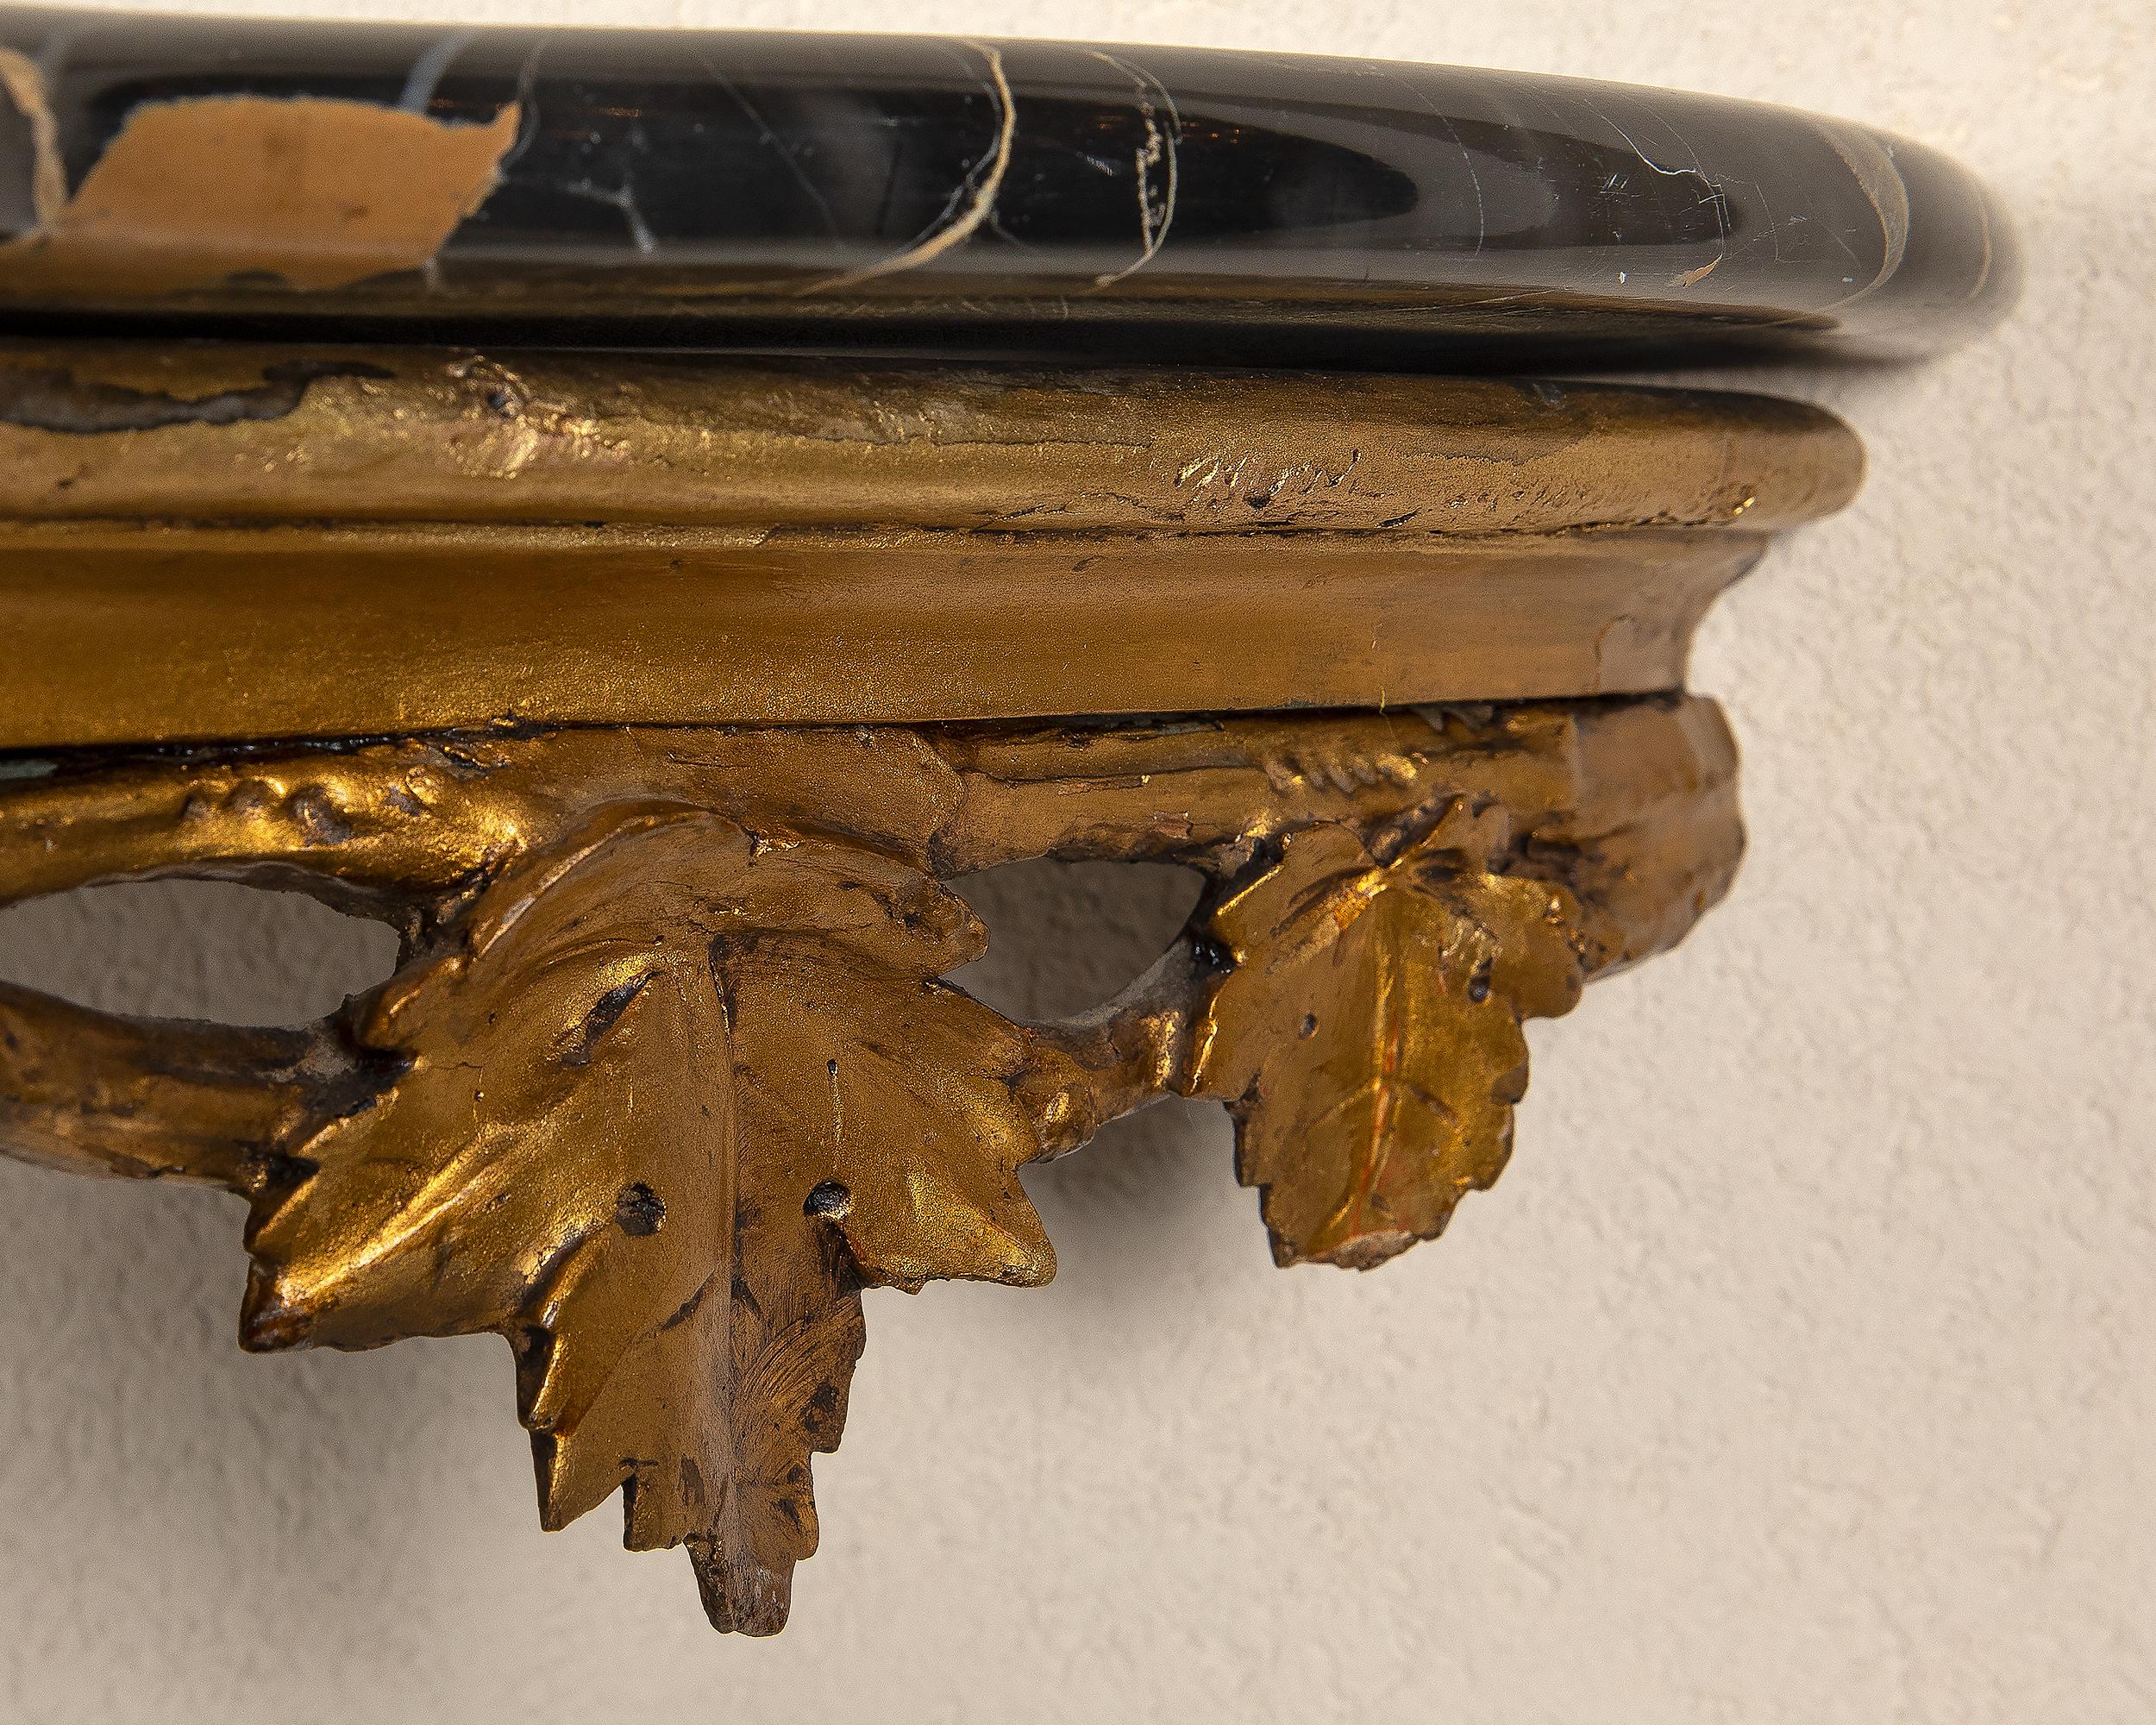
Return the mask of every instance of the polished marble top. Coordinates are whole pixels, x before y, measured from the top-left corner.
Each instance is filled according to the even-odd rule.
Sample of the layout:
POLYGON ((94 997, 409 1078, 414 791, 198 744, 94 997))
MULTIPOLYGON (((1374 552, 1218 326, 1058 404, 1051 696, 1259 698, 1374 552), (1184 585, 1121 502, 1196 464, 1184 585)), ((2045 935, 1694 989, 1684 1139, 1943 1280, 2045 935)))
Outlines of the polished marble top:
POLYGON ((1707 356, 1760 343, 1891 354, 1946 346, 1998 317, 2014 295, 2012 244, 1984 187, 1934 150, 1852 123, 1754 104, 1555 78, 1315 57, 1006 41, 783 34, 419 28, 20 11, 0 12, 0 330, 119 324, 292 332, 317 319, 363 336, 899 349, 1225 360, 1241 363, 1510 365, 1527 360, 1707 356))

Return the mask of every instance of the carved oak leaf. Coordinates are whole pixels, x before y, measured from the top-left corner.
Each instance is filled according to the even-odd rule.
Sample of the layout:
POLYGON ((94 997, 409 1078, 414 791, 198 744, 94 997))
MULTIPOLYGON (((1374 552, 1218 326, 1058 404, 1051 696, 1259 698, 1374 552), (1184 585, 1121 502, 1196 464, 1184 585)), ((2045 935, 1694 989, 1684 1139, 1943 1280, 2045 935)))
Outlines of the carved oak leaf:
POLYGON ((258 1195, 248 1244, 256 1263, 241 1330, 248 1346, 368 1347, 407 1336, 499 1331, 517 1351, 520 1415, 533 1433, 543 1525, 558 1528, 624 1487, 628 1546, 688 1546, 714 1624, 766 1634, 784 1624, 793 1565, 817 1545, 808 1457, 837 1445, 850 1373, 863 1344, 858 1287, 956 1275, 1031 1284, 1051 1276, 1054 1258, 1015 1170, 1040 1151, 1032 1048, 1024 1032, 934 977, 980 952, 985 937, 962 902, 910 868, 874 853, 818 840, 755 836, 712 814, 669 805, 605 809, 555 849, 517 865, 478 898, 450 949, 401 973, 363 1010, 355 1039, 393 1068, 372 1106, 323 1126, 292 1151, 298 1182, 258 1195))
POLYGON ((1271 863, 1217 906, 1207 929, 1232 960, 1195 1028, 1190 1092, 1224 1097, 1237 1120, 1238 1177, 1258 1187, 1276 1261, 1369 1268, 1441 1232, 1463 1192, 1494 1182, 1511 1149, 1512 1107, 1524 1091, 1527 1067, 1522 1019, 1561 1014, 1576 1002, 1583 980, 1576 902, 1564 887, 1490 869, 1507 835, 1501 809, 1472 812, 1456 801, 1421 825, 1366 837, 1344 825, 1313 825, 1288 835, 1271 863))

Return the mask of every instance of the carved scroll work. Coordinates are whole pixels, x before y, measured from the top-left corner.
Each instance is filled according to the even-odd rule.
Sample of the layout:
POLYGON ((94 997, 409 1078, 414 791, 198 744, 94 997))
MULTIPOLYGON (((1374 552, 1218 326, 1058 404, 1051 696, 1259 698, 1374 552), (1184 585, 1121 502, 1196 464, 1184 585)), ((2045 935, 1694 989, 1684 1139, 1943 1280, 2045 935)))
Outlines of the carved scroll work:
POLYGON ((808 1458, 837 1445, 862 1331, 859 1290, 954 1276, 1039 1284, 1055 1261, 1017 1170, 1078 1146, 1106 1119, 1169 1093, 1221 1098, 1238 1121, 1240 1177, 1259 1189, 1276 1259, 1367 1267, 1442 1229, 1460 1195, 1496 1177, 1526 1071, 1520 1019, 1568 1010, 1585 978, 1670 945, 1727 886, 1740 846, 1727 733, 1710 703, 1671 699, 1125 725, 588 730, 13 762, 0 790, 0 901, 145 875, 217 877, 302 891, 398 926, 405 960, 392 981, 314 1028, 285 1032, 116 1020, 16 988, 0 992, 0 1148, 78 1172, 211 1181, 250 1201, 244 1346, 368 1347, 403 1337, 497 1331, 511 1342, 548 1527, 624 1492, 630 1547, 686 1546, 717 1625, 769 1634, 786 1618, 793 1565, 816 1546, 808 1458), (982 950, 982 930, 943 881, 1006 861, 1041 856, 1188 862, 1211 882, 1184 935, 1125 997, 1069 1023, 1014 1025, 939 978, 982 950))

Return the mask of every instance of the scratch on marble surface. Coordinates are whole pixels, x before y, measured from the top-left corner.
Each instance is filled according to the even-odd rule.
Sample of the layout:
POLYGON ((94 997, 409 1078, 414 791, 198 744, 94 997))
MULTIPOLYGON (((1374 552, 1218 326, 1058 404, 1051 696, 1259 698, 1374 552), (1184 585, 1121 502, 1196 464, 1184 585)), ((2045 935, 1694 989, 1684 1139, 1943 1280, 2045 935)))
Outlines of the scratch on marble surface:
POLYGON ((1481 257, 1487 249, 1489 234, 1488 200, 1479 170, 1476 165, 1475 152, 1460 134, 1454 121, 1425 91, 1389 67, 1376 67, 1375 72, 1413 99, 1437 121, 1460 152, 1475 198, 1478 229, 1472 255, 1481 257))
POLYGON ((874 263, 812 282, 797 291, 804 297, 844 290, 884 276, 916 268, 964 242, 990 220, 1008 170, 1015 141, 1016 104, 1000 49, 990 43, 975 41, 966 44, 981 54, 987 65, 997 107, 998 131, 993 147, 984 159, 985 172, 978 163, 961 184, 942 217, 903 252, 874 263), (971 185, 974 194, 962 210, 957 208, 957 200, 971 185))
POLYGON ((823 223, 835 241, 842 238, 837 217, 823 192, 804 170, 793 149, 780 135, 759 108, 714 60, 699 51, 694 55, 722 91, 733 102, 756 129, 761 141, 779 157, 791 179, 818 209, 823 223))
POLYGON ((1096 287, 1107 287, 1135 273, 1156 257, 1172 228, 1176 209, 1179 169, 1178 139, 1182 118, 1171 94, 1158 77, 1104 50, 1094 49, 1092 56, 1131 78, 1137 86, 1139 114, 1146 134, 1146 142, 1136 152, 1137 191, 1141 241, 1141 254, 1125 267, 1095 277, 1096 287), (1165 166, 1165 185, 1157 199, 1154 197, 1153 172, 1165 166), (1164 131, 1158 122, 1163 107, 1169 123, 1164 131))
POLYGON ((413 64, 397 104, 404 111, 425 114, 442 80, 452 63, 473 40, 477 33, 470 28, 460 28, 443 36, 413 64))
POLYGON ((24 119, 29 129, 33 156, 30 187, 32 207, 37 228, 42 230, 59 218, 67 202, 67 190, 58 143, 57 125, 47 96, 45 79, 35 63, 18 51, 0 48, 0 89, 24 119))
MULTIPOLYGON (((1677 141, 1693 155, 1689 167, 1665 167, 1653 159, 1604 109, 1583 98, 1583 106, 1609 127, 1646 168, 1664 178, 1694 180, 1705 188, 1707 196, 1700 200, 1713 209, 1717 226, 1717 254, 1708 265, 1675 277, 1674 285, 1689 288, 1703 279, 1730 256, 1732 238, 1727 196, 1722 187, 1707 174, 1695 147, 1688 145, 1672 124, 1670 129, 1677 141)), ((1768 226, 1779 257, 1778 225, 1770 220, 1768 226)), ((1764 188, 1755 187, 1764 202, 1764 188)))
MULTIPOLYGON (((1883 256, 1871 280, 1853 286, 1853 292, 1834 303, 1838 308, 1853 303, 1884 285, 1900 271, 1906 252, 1911 221, 1907 188, 1890 152, 1861 129, 1825 121, 1819 122, 1819 131, 1864 190, 1880 225, 1883 256)), ((1991 270, 1989 219, 1984 223, 1985 254, 1976 292, 1980 292, 1991 270)))

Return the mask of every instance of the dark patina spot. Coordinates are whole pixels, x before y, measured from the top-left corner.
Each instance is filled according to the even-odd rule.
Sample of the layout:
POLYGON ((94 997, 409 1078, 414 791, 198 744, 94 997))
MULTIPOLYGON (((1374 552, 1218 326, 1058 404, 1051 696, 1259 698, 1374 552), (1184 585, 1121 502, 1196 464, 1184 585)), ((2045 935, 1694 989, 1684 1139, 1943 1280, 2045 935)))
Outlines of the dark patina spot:
POLYGON ((617 1196, 616 1205, 616 1221, 624 1233, 633 1236, 648 1236, 658 1232, 665 1220, 665 1205, 649 1186, 642 1182, 635 1182, 624 1188, 617 1196))

